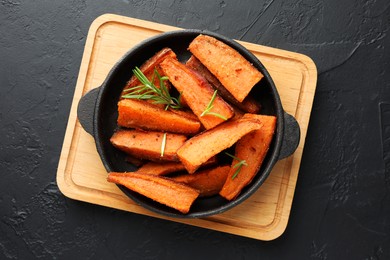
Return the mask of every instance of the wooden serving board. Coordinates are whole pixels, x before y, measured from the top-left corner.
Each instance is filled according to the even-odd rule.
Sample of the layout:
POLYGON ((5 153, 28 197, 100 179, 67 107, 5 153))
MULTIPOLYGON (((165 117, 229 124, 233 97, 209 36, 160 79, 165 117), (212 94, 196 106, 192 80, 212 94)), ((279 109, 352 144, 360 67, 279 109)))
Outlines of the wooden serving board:
POLYGON ((116 62, 123 55, 134 45, 147 38, 166 31, 179 30, 178 28, 141 20, 111 14, 107 14, 97 18, 91 25, 86 43, 68 122, 57 173, 57 183, 62 193, 69 198, 150 216, 229 233, 261 240, 273 240, 282 234, 287 226, 302 155, 316 85, 317 73, 315 65, 311 59, 304 55, 245 42, 239 42, 255 54, 269 71, 280 94, 284 109, 296 118, 301 128, 301 138, 299 146, 293 155, 277 163, 267 180, 254 195, 238 206, 221 214, 201 219, 184 219, 168 218, 149 211, 136 204, 120 191, 117 186, 106 181, 107 173, 96 150, 94 140, 79 124, 76 113, 79 100, 88 91, 101 85, 109 71, 116 62))

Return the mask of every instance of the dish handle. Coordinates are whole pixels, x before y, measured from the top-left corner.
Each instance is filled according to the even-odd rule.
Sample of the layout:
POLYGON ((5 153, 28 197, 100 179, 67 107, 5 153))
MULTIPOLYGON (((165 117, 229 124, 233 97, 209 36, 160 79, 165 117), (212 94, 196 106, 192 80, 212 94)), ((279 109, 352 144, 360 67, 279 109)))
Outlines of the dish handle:
POLYGON ((283 159, 293 154, 297 148, 299 144, 300 140, 300 128, 298 123, 295 118, 291 115, 285 112, 284 113, 284 134, 281 149, 279 155, 279 160, 283 159))
POLYGON ((100 87, 93 89, 86 93, 80 100, 78 104, 77 111, 77 116, 79 121, 81 125, 85 131, 93 136, 94 134, 94 129, 93 125, 95 106, 96 102, 100 89, 100 87))

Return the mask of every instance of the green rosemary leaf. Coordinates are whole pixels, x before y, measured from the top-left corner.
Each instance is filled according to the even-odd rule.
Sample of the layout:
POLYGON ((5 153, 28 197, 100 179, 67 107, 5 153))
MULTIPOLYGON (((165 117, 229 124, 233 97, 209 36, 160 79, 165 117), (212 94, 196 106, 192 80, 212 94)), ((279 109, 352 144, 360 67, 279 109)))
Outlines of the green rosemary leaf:
POLYGON ((161 76, 155 68, 154 72, 151 82, 137 66, 133 71, 135 77, 140 81, 141 85, 129 88, 125 90, 126 94, 122 95, 122 98, 137 99, 143 99, 143 100, 147 99, 151 100, 155 103, 160 104, 164 104, 166 110, 170 108, 177 109, 182 107, 179 100, 171 96, 164 82, 164 81, 168 80, 168 76, 161 76), (155 86, 153 82, 157 76, 160 86, 159 88, 155 86))
POLYGON ((130 87, 126 89, 122 90, 125 92, 135 91, 140 89, 144 89, 144 86, 142 85, 137 85, 139 86, 130 87))
POLYGON ((149 87, 151 82, 147 79, 147 78, 137 66, 133 71, 134 74, 142 84, 148 87, 149 87))
POLYGON ((226 117, 218 113, 210 112, 206 113, 209 115, 217 116, 216 117, 220 118, 225 121, 228 120, 226 117))
POLYGON ((164 155, 165 148, 166 144, 166 133, 164 133, 162 142, 161 147, 161 157, 165 156, 164 155))
POLYGON ((232 179, 235 179, 240 171, 242 166, 241 164, 240 166, 235 172, 232 176, 232 179))
POLYGON ((130 95, 125 95, 121 96, 124 98, 133 99, 149 99, 151 98, 147 95, 141 94, 132 94, 130 95))
POLYGON ((209 102, 206 108, 201 114, 200 116, 202 117, 206 115, 212 115, 222 119, 223 120, 228 120, 227 118, 222 115, 218 113, 212 112, 210 112, 214 106, 213 105, 214 102, 217 94, 217 90, 215 90, 210 101, 209 102))
POLYGON ((237 168, 234 174, 232 175, 232 179, 236 178, 239 173, 241 170, 243 166, 247 166, 246 160, 243 160, 229 153, 225 152, 225 154, 229 156, 239 162, 237 163, 233 166, 233 168, 237 168))

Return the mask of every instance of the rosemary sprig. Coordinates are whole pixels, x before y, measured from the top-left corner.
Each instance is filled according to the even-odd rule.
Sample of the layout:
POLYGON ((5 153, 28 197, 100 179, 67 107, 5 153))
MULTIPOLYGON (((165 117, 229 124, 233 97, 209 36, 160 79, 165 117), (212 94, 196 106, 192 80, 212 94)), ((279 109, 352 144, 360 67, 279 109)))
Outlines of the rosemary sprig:
POLYGON ((153 100, 155 104, 165 104, 165 111, 169 108, 178 109, 182 107, 180 103, 179 98, 172 97, 164 83, 164 81, 168 80, 168 77, 160 75, 156 69, 154 71, 151 82, 137 66, 133 71, 134 74, 141 83, 141 85, 136 86, 129 88, 125 90, 126 94, 121 96, 123 98, 136 99, 148 100, 147 99, 153 100), (159 88, 154 85, 154 80, 156 76, 158 77, 160 86, 159 88))
POLYGON ((215 106, 213 104, 215 100, 217 94, 217 90, 215 90, 211 99, 208 104, 206 108, 201 114, 200 116, 202 117, 206 115, 212 115, 222 119, 223 120, 229 120, 226 117, 218 113, 212 112, 211 113, 211 109, 215 106))
POLYGON ((243 160, 233 155, 226 152, 225 153, 225 154, 238 161, 238 163, 236 163, 233 167, 233 168, 237 168, 234 174, 232 175, 232 179, 234 179, 239 173, 244 165, 247 166, 247 164, 246 160, 243 160))
POLYGON ((164 133, 161 146, 161 152, 160 156, 163 157, 164 155, 165 148, 166 144, 166 133, 164 133))

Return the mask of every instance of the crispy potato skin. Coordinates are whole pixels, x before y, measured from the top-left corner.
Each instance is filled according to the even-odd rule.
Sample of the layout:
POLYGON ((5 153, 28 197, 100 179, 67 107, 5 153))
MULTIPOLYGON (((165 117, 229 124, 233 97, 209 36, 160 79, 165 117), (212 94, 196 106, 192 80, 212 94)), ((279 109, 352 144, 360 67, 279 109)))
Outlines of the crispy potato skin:
POLYGON ((247 166, 243 166, 238 174, 234 179, 232 177, 236 170, 232 167, 238 162, 233 160, 231 169, 224 185, 219 194, 228 200, 232 200, 236 198, 244 187, 250 183, 259 170, 266 155, 273 137, 276 125, 276 117, 263 115, 246 114, 243 118, 250 118, 257 120, 263 124, 263 127, 244 136, 237 142, 235 149, 235 156, 247 162, 247 166))
POLYGON ((225 100, 229 102, 241 110, 248 113, 257 113, 261 110, 261 106, 252 96, 248 96, 241 102, 235 99, 235 98, 221 83, 198 59, 192 55, 186 63, 187 66, 197 72, 202 76, 212 85, 214 89, 218 90, 218 94, 225 100))
POLYGON ((165 131, 174 133, 189 134, 195 134, 200 131, 201 125, 199 121, 190 113, 184 112, 173 112, 141 100, 125 99, 118 102, 118 117, 117 122, 119 126, 129 128, 141 128, 147 130, 165 131))
POLYGON ((230 168, 229 164, 228 165, 220 166, 199 171, 193 174, 185 174, 174 177, 172 179, 178 182, 186 184, 191 187, 192 187, 200 192, 200 197, 206 197, 218 194, 225 182, 228 175, 230 168))
POLYGON ((201 165, 213 156, 230 147, 238 141, 242 137, 252 131, 259 130, 262 126, 262 124, 256 120, 248 118, 242 118, 232 121, 226 122, 210 130, 201 133, 189 139, 178 149, 177 153, 180 160, 184 165, 189 173, 194 173, 199 167, 201 165))
POLYGON ((167 206, 175 209, 185 214, 189 212, 191 206, 195 200, 199 195, 198 191, 188 186, 163 177, 147 174, 129 172, 127 173, 122 173, 112 172, 108 174, 107 181, 125 186, 129 189, 145 196, 151 199, 167 206))
POLYGON ((237 100, 241 103, 247 97, 253 86, 259 82, 263 77, 262 73, 260 72, 241 55, 234 49, 222 42, 212 37, 204 35, 199 35, 190 43, 189 48, 190 52, 205 65, 208 69, 237 100))
POLYGON ((126 130, 121 129, 114 133, 110 140, 113 145, 117 148, 125 152, 134 157, 142 159, 146 159, 154 161, 179 161, 176 153, 177 149, 183 145, 187 138, 185 135, 166 133, 166 143, 164 152, 162 157, 161 154, 161 150, 163 138, 164 133, 151 131, 146 132, 146 131, 132 129, 126 130))
MULTIPOLYGON (((183 98, 205 128, 210 129, 225 121, 218 117, 211 115, 201 115, 209 103, 214 93, 213 89, 209 83, 203 78, 185 65, 174 59, 170 58, 166 58, 160 65, 165 74, 168 76, 171 83, 181 94, 183 98)), ((234 112, 230 105, 225 102, 218 94, 213 103, 213 108, 211 112, 217 113, 229 119, 234 116, 234 112)))

